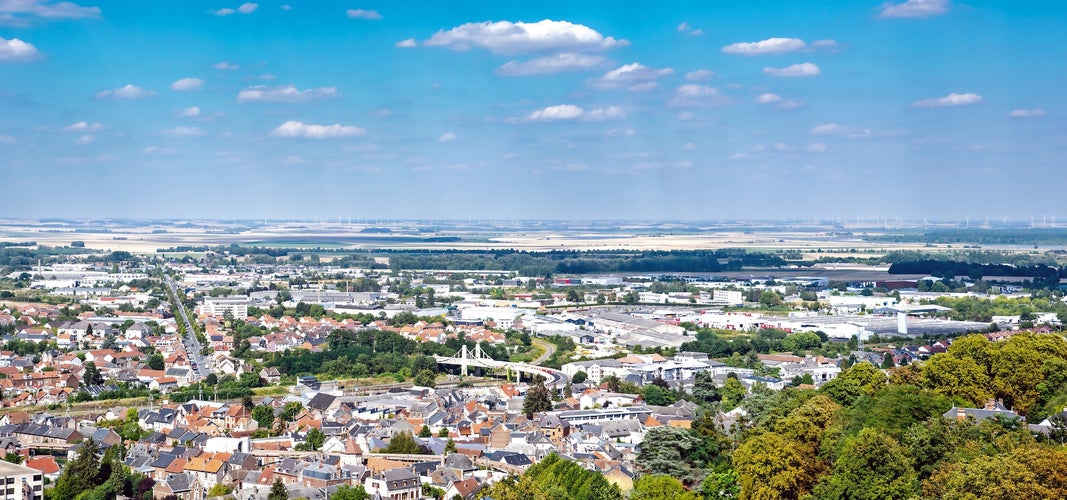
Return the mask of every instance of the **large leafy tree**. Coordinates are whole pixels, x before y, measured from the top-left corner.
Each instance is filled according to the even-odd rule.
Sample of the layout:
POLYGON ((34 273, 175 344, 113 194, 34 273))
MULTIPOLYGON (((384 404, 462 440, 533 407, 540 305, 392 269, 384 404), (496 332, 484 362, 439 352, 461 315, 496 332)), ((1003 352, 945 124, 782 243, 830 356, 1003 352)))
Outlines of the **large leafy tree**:
POLYGON ((814 496, 818 498, 836 498, 881 500, 886 499, 906 499, 918 494, 918 484, 917 475, 905 450, 896 440, 884 433, 872 428, 867 428, 860 431, 858 435, 846 440, 843 448, 834 463, 832 475, 824 476, 814 491, 814 496))
POLYGON ((957 357, 952 354, 943 353, 932 356, 922 367, 923 386, 938 394, 951 397, 958 397, 976 405, 983 404, 992 394, 989 390, 990 380, 984 367, 970 357, 957 357))
POLYGON ((796 442, 778 433, 769 432, 747 439, 733 454, 734 469, 737 473, 741 489, 740 499, 765 500, 799 498, 809 491, 815 479, 808 467, 809 458, 799 450, 796 442))
POLYGON ((630 495, 630 500, 703 500, 702 496, 695 492, 686 490, 682 483, 678 480, 668 475, 662 475, 658 474, 641 476, 634 484, 634 488, 630 495))
POLYGON ((409 432, 400 432, 391 437, 386 447, 381 449, 381 453, 410 454, 430 454, 430 451, 423 447, 409 432))

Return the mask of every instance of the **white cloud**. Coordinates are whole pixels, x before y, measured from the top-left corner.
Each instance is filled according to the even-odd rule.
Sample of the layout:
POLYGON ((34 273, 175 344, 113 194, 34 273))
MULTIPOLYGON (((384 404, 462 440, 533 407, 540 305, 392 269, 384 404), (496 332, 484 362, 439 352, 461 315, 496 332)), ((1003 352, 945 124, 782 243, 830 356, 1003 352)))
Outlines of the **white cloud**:
POLYGON ((844 126, 834 123, 828 123, 815 126, 808 132, 813 135, 842 136, 852 138, 867 137, 872 134, 870 130, 857 127, 852 127, 844 126))
POLYGON ((601 77, 590 81, 592 87, 603 89, 612 89, 626 87, 633 91, 646 91, 656 87, 654 80, 674 73, 674 69, 668 68, 658 69, 647 67, 638 63, 631 63, 610 71, 601 77))
POLYGON ((204 135, 204 131, 197 127, 191 127, 179 126, 174 128, 163 130, 162 134, 174 137, 192 137, 204 135))
POLYGON ((84 7, 68 1, 62 1, 55 3, 45 0, 0 0, 0 14, 10 16, 14 19, 18 19, 24 16, 34 16, 44 18, 99 18, 101 12, 99 7, 84 7))
POLYGON ((438 137, 438 142, 451 142, 457 140, 457 135, 451 132, 447 132, 438 137))
POLYGON ((772 38, 756 42, 744 42, 734 43, 723 47, 722 52, 724 53, 745 55, 749 56, 756 55, 785 53, 797 51, 806 48, 805 41, 795 38, 772 38))
POLYGON ((102 91, 96 94, 96 97, 102 99, 140 99, 156 94, 152 91, 146 90, 131 84, 128 84, 117 89, 102 91))
POLYGON ((560 104, 533 111, 530 115, 519 121, 535 122, 540 121, 567 121, 571 120, 600 121, 625 118, 626 114, 622 108, 616 106, 594 109, 587 111, 578 106, 567 104, 560 104))
POLYGON ((383 18, 378 12, 374 10, 354 9, 347 9, 346 14, 349 19, 379 20, 383 18))
POLYGON ((799 100, 787 99, 773 106, 778 109, 793 109, 801 107, 804 105, 804 102, 799 100))
POLYGON ((171 84, 171 89, 175 91, 193 91, 198 90, 204 85, 204 80, 197 78, 184 78, 177 80, 171 84))
POLYGON ((972 93, 968 93, 960 94, 951 92, 948 96, 937 98, 925 99, 913 102, 912 106, 917 108, 948 107, 970 105, 980 103, 984 100, 980 95, 972 93))
POLYGON ((366 131, 361 128, 353 126, 346 126, 338 124, 328 125, 323 125, 307 124, 297 121, 290 120, 284 123, 272 131, 271 135, 275 137, 290 138, 305 138, 318 139, 337 138, 356 137, 365 135, 366 131))
POLYGON ((735 160, 742 159, 748 157, 748 155, 744 153, 736 153, 727 158, 730 160, 735 160))
POLYGON ((683 22, 678 25, 677 30, 679 32, 691 36, 698 36, 704 34, 703 29, 695 29, 690 26, 687 22, 683 22))
POLYGON ((225 8, 209 11, 214 15, 222 17, 232 15, 236 13, 245 14, 250 14, 258 9, 258 4, 256 3, 247 2, 242 4, 235 9, 233 8, 225 8))
POLYGON ((424 42, 424 45, 448 48, 454 50, 468 50, 472 48, 482 48, 498 54, 510 54, 543 51, 571 52, 608 49, 617 46, 628 45, 627 41, 604 36, 595 30, 580 24, 546 19, 535 23, 501 21, 495 22, 468 23, 445 31, 440 31, 424 42))
POLYGON ((760 95, 755 98, 755 102, 762 104, 766 104, 777 103, 783 100, 781 96, 771 93, 765 93, 760 95))
POLYGON ((14 144, 17 142, 15 138, 11 136, 0 134, 0 144, 14 144))
POLYGON ((687 143, 682 146, 682 150, 687 151, 693 151, 697 149, 697 147, 694 143, 690 142, 688 143, 687 143))
POLYGON ((289 11, 293 9, 292 8, 291 5, 287 4, 285 4, 281 6, 281 9, 285 11, 289 11))
POLYGON ((196 118, 201 116, 201 109, 197 106, 194 106, 183 109, 179 114, 180 117, 192 118, 196 118))
POLYGON ((236 99, 240 102, 301 102, 319 99, 330 99, 340 97, 335 87, 324 87, 315 89, 299 90, 294 86, 289 86, 273 88, 264 86, 256 86, 243 89, 239 93, 236 99))
POLYGON ((62 131, 73 132, 99 131, 104 127, 101 123, 89 123, 85 121, 81 121, 63 128, 62 131))
POLYGON ((89 134, 85 134, 78 138, 75 143, 79 145, 86 145, 90 144, 96 140, 96 136, 89 134))
POLYGON ((805 146, 805 151, 813 153, 822 153, 828 150, 827 145, 820 143, 812 143, 805 146))
POLYGON ((372 116, 379 118, 390 118, 394 116, 394 112, 390 109, 386 108, 382 108, 380 109, 374 110, 368 113, 372 116))
POLYGON ((724 105, 728 103, 728 99, 721 95, 717 88, 710 87, 693 84, 681 85, 676 89, 674 95, 668 104, 675 107, 711 107, 724 105))
POLYGON ((412 37, 408 39, 402 40, 396 43, 396 47, 403 48, 409 48, 416 47, 417 43, 412 37))
POLYGON ((886 3, 881 6, 879 17, 888 18, 917 18, 928 17, 943 14, 949 11, 949 0, 908 0, 902 3, 886 3))
POLYGON ((583 116, 583 119, 589 121, 601 121, 625 118, 626 115, 622 108, 615 106, 610 106, 612 107, 591 110, 583 116))
POLYGON ((555 55, 535 58, 527 61, 512 60, 499 67, 496 71, 500 76, 526 76, 541 75, 588 70, 601 66, 607 60, 601 56, 575 53, 562 53, 555 55))
POLYGON ((821 71, 819 67, 812 63, 801 63, 782 68, 776 68, 764 67, 763 72, 768 75, 775 77, 806 77, 819 75, 821 71))
POLYGON ((240 69, 240 65, 232 64, 226 61, 222 61, 213 65, 213 68, 219 70, 226 70, 230 71, 240 69))
POLYGON ((9 61, 21 61, 30 60, 36 58, 39 54, 36 48, 31 44, 17 38, 7 39, 0 37, 0 62, 9 61))
POLYGON ((829 39, 822 40, 818 40, 811 42, 811 48, 824 49, 831 52, 836 52, 840 48, 839 44, 835 40, 829 39))
POLYGON ((1045 111, 1040 108, 1036 108, 1032 109, 1017 109, 1010 112, 1008 116, 1012 118, 1019 118, 1038 117, 1045 116, 1045 111))
POLYGON ((527 117, 527 121, 544 121, 567 120, 571 120, 579 118, 584 114, 584 110, 580 107, 568 104, 561 104, 547 107, 533 112, 527 117))
POLYGON ((711 70, 705 69, 699 69, 686 73, 686 80, 697 81, 710 79, 715 76, 715 72, 711 70))

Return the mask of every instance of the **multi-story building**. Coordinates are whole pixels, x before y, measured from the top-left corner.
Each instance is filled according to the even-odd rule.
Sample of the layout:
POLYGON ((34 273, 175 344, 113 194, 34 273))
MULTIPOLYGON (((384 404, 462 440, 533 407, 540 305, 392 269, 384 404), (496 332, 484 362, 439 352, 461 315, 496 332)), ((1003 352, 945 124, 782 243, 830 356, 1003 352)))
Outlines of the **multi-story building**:
POLYGON ((38 500, 43 498, 43 476, 41 471, 20 465, 0 460, 0 500, 38 500))

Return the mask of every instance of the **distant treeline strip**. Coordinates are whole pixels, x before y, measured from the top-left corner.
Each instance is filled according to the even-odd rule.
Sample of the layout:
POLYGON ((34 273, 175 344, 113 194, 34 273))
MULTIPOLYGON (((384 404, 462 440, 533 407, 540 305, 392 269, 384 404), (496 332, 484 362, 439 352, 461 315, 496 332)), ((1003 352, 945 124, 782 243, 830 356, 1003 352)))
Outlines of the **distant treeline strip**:
POLYGON ((1060 245, 1067 244, 1067 229, 1059 228, 985 229, 981 228, 972 228, 968 229, 938 229, 917 233, 913 232, 873 235, 865 237, 866 241, 879 242, 949 244, 1022 245, 1060 245))
POLYGON ((888 274, 926 274, 943 277, 967 276, 977 279, 986 276, 1025 277, 1042 279, 1059 278, 1067 277, 1067 267, 1061 268, 1038 264, 1034 265, 1015 266, 1007 264, 984 264, 954 261, 938 260, 916 260, 918 261, 897 262, 892 264, 888 270, 888 274))

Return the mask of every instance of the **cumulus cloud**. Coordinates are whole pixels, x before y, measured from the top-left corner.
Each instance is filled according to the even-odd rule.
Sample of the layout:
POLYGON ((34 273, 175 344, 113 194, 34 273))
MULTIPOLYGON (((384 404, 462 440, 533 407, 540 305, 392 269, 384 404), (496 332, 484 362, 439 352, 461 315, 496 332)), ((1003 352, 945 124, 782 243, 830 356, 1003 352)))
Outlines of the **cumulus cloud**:
POLYGON ((231 71, 236 70, 240 68, 240 66, 235 64, 230 63, 227 61, 223 61, 213 65, 213 68, 219 70, 224 70, 231 71))
POLYGON ((1040 108, 1036 108, 1032 109, 1017 109, 1010 112, 1008 116, 1012 118, 1021 118, 1038 117, 1045 116, 1045 111, 1040 108))
POLYGON ((438 137, 438 142, 451 142, 457 140, 457 135, 451 132, 447 132, 438 137))
POLYGON ((298 121, 291 120, 284 123, 272 131, 271 135, 275 137, 286 138, 302 138, 319 139, 338 138, 357 137, 365 135, 366 131, 362 128, 337 124, 327 125, 306 124, 298 121))
POLYGON ((982 102, 983 98, 980 95, 972 93, 966 93, 960 94, 951 92, 948 96, 936 98, 925 99, 913 102, 912 106, 918 108, 950 107, 977 104, 982 102))
POLYGON ((301 102, 320 99, 328 99, 340 97, 335 87, 325 87, 314 89, 299 90, 294 86, 290 85, 283 87, 277 87, 255 86, 241 90, 236 98, 240 102, 301 102))
POLYGON ((179 114, 180 117, 191 118, 196 118, 201 116, 201 109, 197 106, 194 106, 183 109, 179 114))
POLYGON ((536 58, 526 61, 512 60, 499 67, 496 72, 503 76, 528 76, 541 75, 588 70, 602 66, 606 60, 603 56, 575 53, 571 52, 536 58))
POLYGON ((836 136, 840 136, 852 138, 867 137, 872 134, 870 130, 857 127, 844 126, 834 123, 828 123, 815 126, 808 132, 813 135, 836 136))
POLYGON ((693 84, 681 85, 676 89, 668 105, 675 107, 712 107, 724 105, 728 103, 728 99, 722 95, 717 88, 693 84))
POLYGON ((84 134, 75 141, 76 144, 81 145, 86 145, 90 144, 96 140, 96 136, 89 134, 84 134))
POLYGON ((204 85, 204 80, 197 78, 184 78, 177 80, 171 84, 171 89, 175 91, 193 91, 198 90, 204 85))
POLYGON ((631 63, 610 71, 601 77, 590 81, 592 87, 604 89, 613 89, 626 87, 633 91, 646 91, 656 87, 654 80, 674 73, 674 69, 668 68, 658 69, 647 67, 638 63, 631 63))
POLYGON ((34 17, 58 19, 87 18, 99 18, 101 11, 99 7, 84 7, 68 1, 54 2, 47 0, 0 0, 0 18, 8 16, 12 19, 17 20, 28 17, 34 17))
POLYGON ((688 80, 694 81, 705 80, 710 79, 715 76, 715 72, 707 69, 699 69, 687 73, 685 77, 688 80))
POLYGON ((625 112, 619 107, 615 106, 594 109, 587 111, 579 106, 568 104, 560 104, 533 111, 525 118, 513 121, 538 122, 565 121, 577 120, 590 121, 602 121, 616 119, 625 118, 625 112))
POLYGON ((396 47, 403 48, 409 48, 416 47, 417 43, 412 37, 408 39, 402 40, 396 43, 396 47))
POLYGON ((151 96, 155 94, 154 92, 130 84, 124 86, 113 90, 105 90, 97 93, 95 97, 102 99, 139 99, 151 96))
POLYGON ((378 12, 374 10, 354 9, 347 9, 346 14, 349 19, 379 20, 383 18, 378 12))
POLYGON ((571 120, 579 118, 584 114, 584 110, 580 107, 568 104, 562 104, 547 107, 533 112, 527 117, 527 121, 544 121, 571 120))
POLYGON ((102 129, 103 125, 100 123, 91 123, 84 121, 80 121, 65 127, 61 130, 68 132, 76 132, 97 131, 102 129))
POLYGON ((575 52, 601 50, 628 44, 627 41, 604 36, 595 30, 580 24, 546 19, 535 23, 501 21, 495 22, 468 23, 445 31, 439 31, 423 43, 427 46, 442 47, 454 50, 468 50, 472 48, 482 48, 498 54, 511 54, 544 51, 575 52))
POLYGON ((194 137, 204 135, 205 132, 201 129, 197 127, 191 127, 180 126, 169 129, 162 130, 162 134, 174 137, 194 137))
POLYGON ((723 47, 722 53, 745 55, 747 56, 769 54, 777 54, 798 51, 803 49, 807 46, 804 41, 796 38, 772 38, 756 42, 744 42, 734 43, 723 47))
POLYGON ((11 61, 24 61, 33 59, 38 57, 39 53, 33 45, 17 38, 7 39, 0 37, 0 62, 11 61))
POLYGON ((902 3, 886 3, 881 6, 879 17, 888 18, 920 18, 933 16, 943 14, 949 11, 949 0, 908 0, 902 3))
POLYGON ((259 7, 257 3, 248 2, 242 4, 235 9, 233 8, 224 8, 211 11, 211 13, 217 16, 223 16, 221 17, 232 15, 236 13, 245 14, 250 14, 256 11, 259 7))
POLYGON ((782 68, 778 68, 764 67, 763 72, 768 75, 775 77, 806 77, 819 75, 821 71, 819 67, 812 63, 801 63, 782 68))

